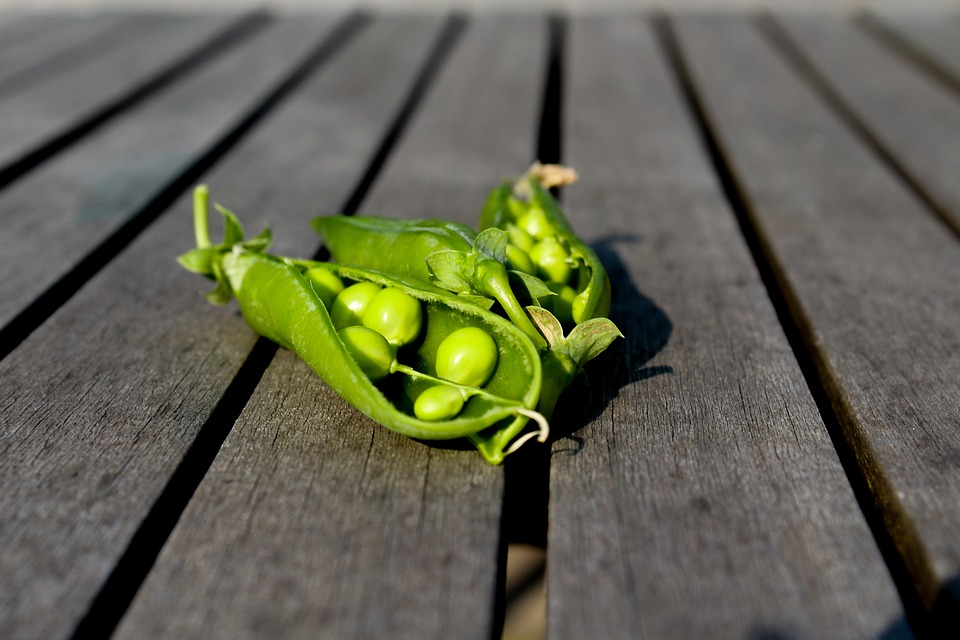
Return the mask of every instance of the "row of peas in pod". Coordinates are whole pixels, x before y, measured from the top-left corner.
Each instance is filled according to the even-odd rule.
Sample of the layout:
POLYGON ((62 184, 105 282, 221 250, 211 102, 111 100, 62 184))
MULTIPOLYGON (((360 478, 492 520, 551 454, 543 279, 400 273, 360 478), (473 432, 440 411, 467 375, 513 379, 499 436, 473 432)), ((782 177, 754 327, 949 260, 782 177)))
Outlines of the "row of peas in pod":
POLYGON ((343 398, 387 428, 421 440, 468 438, 488 462, 496 464, 530 438, 546 441, 549 417, 560 394, 581 373, 583 364, 600 353, 621 333, 605 316, 609 307, 610 285, 599 259, 573 233, 548 190, 550 169, 537 165, 513 185, 505 183, 492 191, 480 217, 479 233, 464 224, 436 219, 409 221, 385 218, 329 216, 312 221, 336 262, 302 260, 268 254, 269 231, 246 240, 237 216, 217 205, 224 218, 224 242, 214 245, 209 238, 206 188, 196 189, 194 213, 197 247, 178 258, 183 266, 218 283, 207 299, 219 305, 235 297, 247 322, 258 333, 295 352, 343 398), (529 221, 541 217, 539 228, 529 221))
MULTIPOLYGON (((304 272, 326 308, 341 341, 367 377, 376 384, 392 373, 399 372, 418 380, 430 379, 415 370, 399 363, 398 353, 401 348, 416 343, 423 327, 423 303, 399 288, 368 281, 357 282, 345 287, 344 282, 328 268, 314 267, 304 272)), ((417 418, 427 421, 449 420, 459 414, 470 394, 469 389, 481 389, 492 376, 498 361, 497 344, 488 332, 476 326, 464 326, 445 336, 437 348, 434 366, 436 377, 443 381, 425 387, 416 395, 412 411, 417 418)))

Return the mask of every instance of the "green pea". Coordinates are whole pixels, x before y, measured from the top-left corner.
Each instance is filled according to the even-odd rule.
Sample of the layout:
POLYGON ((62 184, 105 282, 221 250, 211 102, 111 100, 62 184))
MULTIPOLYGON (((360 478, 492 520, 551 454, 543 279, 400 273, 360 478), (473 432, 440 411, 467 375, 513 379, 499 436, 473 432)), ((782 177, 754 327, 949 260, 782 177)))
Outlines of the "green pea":
POLYGON ((557 295, 546 297, 540 300, 545 308, 553 313, 561 323, 566 324, 574 322, 573 313, 572 308, 577 296, 576 290, 566 284, 550 282, 546 286, 557 295))
POLYGON ((336 329, 361 324, 363 313, 372 298, 380 291, 381 287, 373 282, 359 282, 344 289, 334 300, 330 309, 331 319, 336 329))
POLYGON ((306 271, 305 275, 312 285, 314 290, 318 295, 326 308, 330 309, 331 305, 336 297, 344 290, 344 285, 341 279, 328 269, 320 267, 315 267, 306 271))
POLYGON ((536 275, 536 267, 528 254, 520 248, 509 243, 506 248, 506 256, 509 262, 509 266, 514 269, 532 275, 536 275))
POLYGON ((384 378, 390 373, 394 358, 393 350, 385 338, 374 330, 361 326, 348 326, 338 331, 338 335, 350 354, 364 373, 371 381, 376 382, 384 378))
POLYGON ((508 235, 508 240, 509 244, 513 245, 528 253, 535 243, 535 239, 521 227, 511 223, 507 223, 506 228, 508 235))
POLYGON ((538 208, 531 208, 530 211, 517 220, 517 225, 534 238, 538 240, 543 240, 555 232, 554 228, 544 211, 538 208))
POLYGON ((428 388, 420 394, 414 404, 414 413, 418 419, 429 421, 437 421, 450 419, 459 414, 463 407, 464 401, 462 394, 457 388, 441 385, 437 385, 428 388))
POLYGON ((533 247, 530 252, 530 257, 537 266, 538 274, 546 281, 561 283, 567 283, 572 275, 572 268, 568 261, 569 255, 561 242, 556 237, 548 237, 543 240, 533 247))
POLYGON ((396 288, 388 287, 377 292, 369 302, 363 312, 362 321, 363 326, 373 329, 385 337, 389 343, 395 346, 401 346, 413 342, 418 336, 422 326, 423 314, 420 302, 408 294, 396 288))
POLYGON ((571 310, 573 321, 576 323, 580 323, 583 319, 585 308, 589 298, 589 290, 584 290, 575 297, 572 304, 571 310))
POLYGON ((496 367, 498 355, 496 343, 492 337, 482 329, 475 327, 465 327, 455 331, 445 338, 438 347, 436 365, 437 377, 466 386, 481 387, 487 382, 496 367))
POLYGON ((506 198, 507 207, 515 220, 524 216, 529 210, 529 204, 526 202, 511 195, 506 198))

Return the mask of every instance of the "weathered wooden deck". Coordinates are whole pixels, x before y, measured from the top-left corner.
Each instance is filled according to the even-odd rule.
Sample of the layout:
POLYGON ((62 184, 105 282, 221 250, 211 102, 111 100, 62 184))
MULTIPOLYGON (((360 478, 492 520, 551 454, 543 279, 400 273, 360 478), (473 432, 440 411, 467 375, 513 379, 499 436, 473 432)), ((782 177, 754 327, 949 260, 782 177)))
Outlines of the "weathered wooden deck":
POLYGON ((960 15, 512 15, 351 14, 261 15, 107 15, 0 17, 0 628, 8 638, 162 637, 491 638, 501 634, 507 544, 525 541, 546 547, 547 630, 550 638, 896 638, 960 631, 960 15), (474 451, 426 446, 382 429, 339 399, 294 356, 256 337, 234 310, 210 308, 174 257, 191 246, 190 188, 201 180, 254 231, 269 223, 280 254, 309 256, 319 249, 308 218, 337 211, 474 221, 489 188, 537 158, 574 165, 583 180, 562 194, 573 225, 604 259, 614 286, 612 317, 627 336, 591 367, 592 395, 570 393, 548 446, 532 444, 501 467, 488 466, 474 451))

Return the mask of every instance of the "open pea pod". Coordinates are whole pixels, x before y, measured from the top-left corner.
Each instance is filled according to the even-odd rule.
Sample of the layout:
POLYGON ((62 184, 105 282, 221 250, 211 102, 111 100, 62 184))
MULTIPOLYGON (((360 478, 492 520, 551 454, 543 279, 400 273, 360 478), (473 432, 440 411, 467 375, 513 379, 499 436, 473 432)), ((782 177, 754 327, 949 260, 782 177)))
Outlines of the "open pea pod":
POLYGON ((573 289, 573 299, 568 301, 570 318, 575 325, 590 319, 608 316, 611 302, 611 285, 606 271, 595 252, 577 236, 556 200, 532 171, 514 184, 506 182, 492 190, 481 212, 478 226, 481 231, 491 228, 505 229, 520 250, 531 251, 531 245, 538 242, 543 245, 550 243, 561 256, 554 265, 543 267, 550 271, 559 267, 562 274, 571 274, 565 278, 573 289))
POLYGON ((497 301, 511 321, 525 333, 538 348, 546 348, 546 343, 527 315, 510 283, 517 282, 526 289, 537 284, 521 277, 511 279, 503 256, 491 252, 489 243, 464 224, 437 219, 417 220, 402 220, 369 216, 349 216, 335 215, 314 218, 311 225, 319 233, 334 259, 340 263, 418 279, 464 296, 489 298, 497 301))
POLYGON ((241 225, 234 215, 218 206, 225 219, 225 238, 222 244, 212 246, 207 229, 206 190, 198 187, 195 208, 197 248, 178 258, 184 267, 218 282, 210 301, 220 304, 235 296, 245 319, 254 331, 297 353, 340 396, 382 425, 407 436, 428 441, 469 437, 475 442, 486 442, 496 433, 499 447, 486 447, 480 451, 490 463, 500 463, 505 454, 532 436, 545 441, 548 431, 546 420, 534 410, 539 401, 542 373, 539 354, 529 339, 510 322, 447 292, 414 279, 393 277, 379 272, 345 265, 289 259, 264 253, 270 241, 268 232, 244 242, 241 225), (340 278, 395 288, 422 302, 424 325, 416 340, 398 350, 389 376, 375 384, 360 366, 343 341, 306 271, 326 270, 340 278), (481 388, 465 387, 437 378, 437 351, 446 336, 464 327, 479 327, 495 340, 498 358, 490 378, 481 388), (433 421, 416 418, 411 407, 423 389, 438 384, 458 388, 466 402, 454 418, 433 421), (522 435, 532 418, 538 427, 532 433, 522 435))
MULTIPOLYGON (((616 325, 606 317, 610 310, 611 286, 605 269, 594 251, 577 237, 548 187, 568 183, 576 174, 563 166, 535 164, 516 184, 505 182, 492 190, 481 212, 479 226, 482 235, 492 229, 502 229, 514 251, 527 252, 538 258, 536 270, 558 294, 554 299, 545 299, 547 309, 535 306, 527 307, 528 314, 548 343, 548 349, 540 351, 544 377, 538 411, 550 419, 561 394, 582 371, 585 364, 605 350, 615 339, 623 337, 616 325), (561 320, 572 330, 564 336, 561 320), (538 244, 551 250, 537 252, 538 244), (558 172, 561 179, 553 181, 558 172)), ((492 448, 500 446, 494 433, 485 444, 492 448)))

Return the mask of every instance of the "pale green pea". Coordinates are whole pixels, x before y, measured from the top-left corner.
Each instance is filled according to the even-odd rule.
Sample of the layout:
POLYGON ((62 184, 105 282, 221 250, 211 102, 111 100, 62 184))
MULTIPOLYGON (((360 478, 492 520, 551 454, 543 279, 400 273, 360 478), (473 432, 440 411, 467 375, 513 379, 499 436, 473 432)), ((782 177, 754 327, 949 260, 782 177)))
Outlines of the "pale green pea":
POLYGON ((399 289, 388 287, 377 292, 369 302, 363 312, 362 321, 363 325, 378 332, 386 338, 389 343, 395 346, 402 346, 413 342, 418 336, 422 326, 423 314, 420 301, 399 289))
POLYGON ((537 266, 538 274, 546 281, 561 283, 567 283, 572 275, 572 268, 568 261, 569 255, 560 241, 554 237, 548 237, 543 240, 533 247, 530 252, 530 257, 537 266))
POLYGON ((384 337, 377 332, 366 327, 354 325, 346 327, 338 331, 340 339, 366 376, 373 382, 377 382, 389 374, 394 361, 394 354, 392 348, 384 337))
POLYGON ((589 290, 584 290, 575 297, 572 304, 571 310, 573 321, 576 323, 580 323, 583 317, 584 312, 589 296, 589 290))
POLYGON ((460 413, 464 404, 464 399, 459 389, 443 385, 437 385, 428 388, 420 394, 414 404, 414 413, 417 418, 428 421, 446 420, 454 417, 460 413))
POLYGON ((517 220, 517 225, 534 238, 541 241, 556 232, 544 211, 538 208, 531 208, 530 211, 517 220))
POLYGON ((314 290, 320 298, 326 308, 329 310, 334 300, 344 289, 344 285, 341 279, 329 270, 321 267, 315 267, 306 271, 305 275, 312 285, 314 290))
POLYGON ((514 219, 519 219, 529 211, 529 203, 512 196, 509 196, 507 200, 507 206, 514 219))
POLYGON ((488 333, 478 327, 465 327, 455 331, 445 338, 438 347, 436 367, 438 377, 461 385, 479 387, 487 382, 495 369, 498 357, 496 342, 488 333))
POLYGON ((506 229, 508 234, 508 240, 509 244, 513 245, 528 253, 535 243, 535 239, 522 228, 512 223, 507 223, 506 229))
POLYGON ((370 301, 381 289, 380 285, 370 282, 360 282, 345 288, 334 300, 330 308, 331 319, 336 329, 362 324, 363 312, 370 301))
POLYGON ((530 275, 536 275, 536 267, 530 257, 525 251, 509 243, 506 248, 506 256, 509 262, 509 266, 515 270, 521 271, 530 275))

